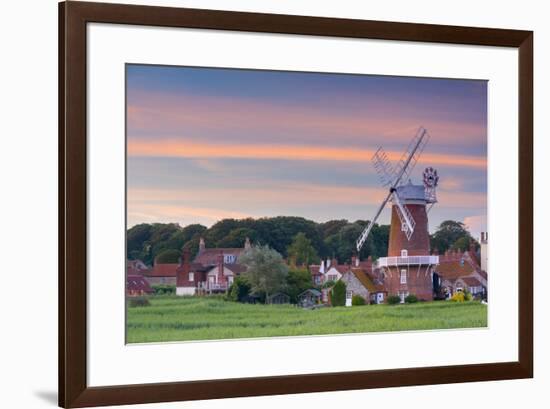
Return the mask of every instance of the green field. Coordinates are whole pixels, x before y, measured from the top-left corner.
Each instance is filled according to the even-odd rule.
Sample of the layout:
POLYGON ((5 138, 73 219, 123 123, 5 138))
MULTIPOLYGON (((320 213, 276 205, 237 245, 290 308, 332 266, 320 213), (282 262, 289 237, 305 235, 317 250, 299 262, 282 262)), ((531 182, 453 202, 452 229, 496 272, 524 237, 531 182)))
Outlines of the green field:
POLYGON ((487 306, 477 302, 454 303, 449 301, 398 305, 368 305, 364 306, 324 308, 313 310, 306 310, 288 305, 260 305, 242 304, 211 297, 191 297, 158 296, 150 298, 151 306, 128 308, 127 321, 127 343, 134 343, 197 340, 284 336, 354 333, 392 331, 442 329, 483 327, 487 326, 487 306))

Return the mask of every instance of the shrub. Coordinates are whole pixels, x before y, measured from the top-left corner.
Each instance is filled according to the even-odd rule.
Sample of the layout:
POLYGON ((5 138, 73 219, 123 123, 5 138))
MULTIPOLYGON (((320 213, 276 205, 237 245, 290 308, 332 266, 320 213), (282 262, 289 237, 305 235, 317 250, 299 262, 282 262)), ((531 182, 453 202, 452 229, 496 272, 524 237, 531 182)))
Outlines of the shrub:
POLYGON ((333 306, 345 306, 346 298, 346 287, 345 283, 341 281, 337 281, 333 287, 332 289, 331 296, 331 301, 333 306))
POLYGON ((228 300, 242 302, 249 296, 251 287, 244 277, 237 277, 231 285, 228 292, 228 300))
POLYGON ((143 307, 150 306, 150 302, 149 301, 146 297, 136 297, 130 299, 129 304, 130 307, 143 307))
POLYGON ((155 291, 155 295, 174 294, 176 293, 176 287, 175 285, 161 284, 155 284, 157 285, 152 285, 153 290, 155 291))
POLYGON ((398 304, 401 302, 401 298, 399 296, 395 295, 390 295, 392 296, 388 296, 386 301, 387 301, 388 304, 393 305, 398 304))
POLYGON ((358 295, 353 295, 352 298, 352 306, 358 306, 365 305, 366 303, 365 299, 362 297, 358 295))
POLYGON ((472 294, 466 289, 464 289, 464 300, 467 301, 471 301, 473 298, 472 294))
POLYGON ((464 302, 465 300, 465 296, 463 292, 457 291, 450 299, 451 301, 456 302, 464 302))
POLYGON ((334 286, 335 282, 336 281, 331 280, 327 280, 329 281, 324 282, 321 287, 322 288, 332 288, 334 286))
POLYGON ((408 303, 416 303, 418 302, 418 298, 413 294, 410 294, 405 298, 405 302, 408 303))

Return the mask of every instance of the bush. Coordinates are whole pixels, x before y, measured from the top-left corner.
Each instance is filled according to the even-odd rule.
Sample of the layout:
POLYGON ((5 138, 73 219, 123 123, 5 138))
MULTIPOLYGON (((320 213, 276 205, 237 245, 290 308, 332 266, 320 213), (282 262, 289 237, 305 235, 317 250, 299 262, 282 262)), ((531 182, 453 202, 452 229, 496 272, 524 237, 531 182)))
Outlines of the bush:
POLYGON ((332 288, 334 286, 335 282, 336 281, 330 280, 326 281, 326 282, 322 284, 321 288, 332 288))
POLYGON ((405 302, 408 303, 416 303, 418 302, 418 298, 413 294, 410 294, 405 298, 405 302))
POLYGON ((399 296, 395 295, 390 295, 392 296, 388 296, 386 301, 387 301, 388 304, 393 305, 398 304, 401 302, 401 298, 399 296))
POLYGON ((152 287, 155 293, 155 295, 171 295, 176 293, 176 287, 175 285, 163 284, 155 284, 157 285, 152 285, 152 287))
POLYGON ((129 304, 130 307, 143 307, 150 306, 150 302, 149 301, 146 297, 136 297, 130 299, 129 304))
POLYGON ((473 298, 472 294, 466 289, 464 289, 464 300, 467 301, 471 301, 473 298))
POLYGON ((450 299, 451 301, 456 302, 464 302, 465 300, 465 295, 463 292, 457 291, 450 299))
POLYGON ((365 299, 362 297, 358 295, 353 295, 352 298, 352 306, 358 306, 365 305, 366 303, 365 299))
POLYGON ((346 287, 345 283, 341 281, 337 281, 333 287, 332 290, 331 294, 331 298, 332 306, 345 306, 346 298, 346 287))

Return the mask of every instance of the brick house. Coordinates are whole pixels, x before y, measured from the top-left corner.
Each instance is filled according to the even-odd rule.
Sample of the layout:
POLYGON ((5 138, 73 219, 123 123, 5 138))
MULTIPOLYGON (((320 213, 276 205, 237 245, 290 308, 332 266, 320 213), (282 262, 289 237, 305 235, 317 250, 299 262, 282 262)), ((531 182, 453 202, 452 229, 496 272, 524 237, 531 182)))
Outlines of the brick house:
POLYGON ((193 295, 199 293, 207 293, 209 294, 223 292, 227 291, 236 277, 245 271, 246 267, 238 262, 239 257, 248 249, 251 247, 250 241, 247 237, 243 248, 206 248, 204 239, 200 238, 199 251, 191 263, 189 251, 185 249, 183 250, 181 260, 176 269, 177 280, 176 281, 176 295, 193 295))

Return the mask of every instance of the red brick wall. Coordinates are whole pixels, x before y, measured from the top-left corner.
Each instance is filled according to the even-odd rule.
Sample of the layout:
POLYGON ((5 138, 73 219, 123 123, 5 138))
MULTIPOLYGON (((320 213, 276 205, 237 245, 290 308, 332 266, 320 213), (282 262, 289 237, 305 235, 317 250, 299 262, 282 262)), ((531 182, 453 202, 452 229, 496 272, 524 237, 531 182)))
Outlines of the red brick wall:
POLYGON ((416 295, 418 299, 429 301, 433 300, 433 286, 431 274, 431 267, 424 265, 419 268, 416 266, 410 266, 408 269, 407 266, 397 267, 399 268, 393 267, 385 269, 384 286, 388 293, 388 295, 398 295, 400 291, 407 292, 412 295, 416 295), (400 273, 402 269, 407 270, 407 280, 406 284, 400 284, 400 273))
POLYGON ((389 242, 388 257, 401 256, 401 250, 408 250, 408 256, 425 255, 430 255, 430 247, 428 227, 428 222, 425 205, 411 204, 406 205, 411 213, 416 223, 413 234, 409 241, 401 228, 401 223, 397 211, 397 206, 393 205, 392 210, 389 242))

